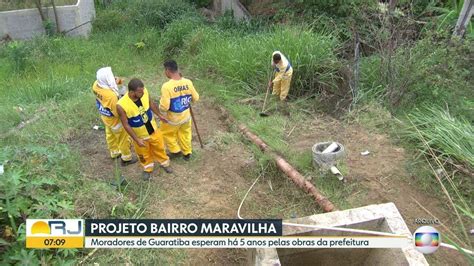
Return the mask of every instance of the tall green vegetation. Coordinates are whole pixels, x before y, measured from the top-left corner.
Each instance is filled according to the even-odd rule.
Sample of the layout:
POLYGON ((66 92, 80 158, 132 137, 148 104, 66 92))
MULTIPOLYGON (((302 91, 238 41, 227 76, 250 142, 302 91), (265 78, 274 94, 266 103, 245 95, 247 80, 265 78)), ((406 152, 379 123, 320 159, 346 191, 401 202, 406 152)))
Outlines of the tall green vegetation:
POLYGON ((193 64, 201 73, 227 79, 242 84, 240 94, 254 95, 262 89, 261 85, 267 81, 270 71, 271 55, 273 51, 280 50, 288 57, 294 69, 293 85, 291 95, 299 96, 317 93, 323 87, 333 89, 338 78, 336 74, 341 65, 335 53, 339 43, 334 37, 327 33, 316 33, 307 28, 295 26, 285 26, 281 27, 271 28, 267 31, 256 34, 232 35, 218 29, 206 28, 197 31, 189 37, 188 48, 190 52, 194 51, 193 64), (199 47, 194 47, 196 42, 199 47))
POLYGON ((450 158, 468 166, 474 169, 474 128, 470 122, 462 118, 455 118, 447 111, 435 106, 431 106, 423 109, 418 109, 407 116, 412 124, 405 129, 406 136, 415 141, 414 143, 419 145, 419 149, 427 153, 426 147, 421 140, 421 138, 427 139, 428 145, 440 153, 438 154, 446 159, 450 158))
POLYGON ((161 44, 163 48, 163 57, 170 57, 177 56, 184 46, 186 41, 186 36, 188 36, 195 30, 205 25, 203 19, 197 16, 191 16, 189 17, 183 17, 168 24, 166 28, 163 32, 160 39, 161 44))
POLYGON ((165 26, 173 21, 190 16, 196 16, 196 10, 188 3, 183 0, 170 1, 166 0, 138 0, 132 2, 128 0, 116 0, 111 6, 107 6, 103 11, 103 16, 99 16, 96 20, 94 26, 96 30, 103 31, 111 31, 126 27, 139 27, 143 30, 143 27, 151 27, 157 29, 163 29, 165 26))
POLYGON ((447 107, 454 116, 462 116, 469 120, 474 122, 474 101, 472 94, 474 78, 471 74, 474 69, 471 63, 474 53, 472 43, 468 42, 450 47, 443 43, 437 43, 430 38, 419 40, 414 46, 404 45, 395 52, 391 62, 393 79, 385 79, 383 62, 384 58, 377 54, 362 59, 360 81, 360 97, 362 101, 378 101, 384 103, 395 112, 408 112, 414 108, 424 105, 447 107))

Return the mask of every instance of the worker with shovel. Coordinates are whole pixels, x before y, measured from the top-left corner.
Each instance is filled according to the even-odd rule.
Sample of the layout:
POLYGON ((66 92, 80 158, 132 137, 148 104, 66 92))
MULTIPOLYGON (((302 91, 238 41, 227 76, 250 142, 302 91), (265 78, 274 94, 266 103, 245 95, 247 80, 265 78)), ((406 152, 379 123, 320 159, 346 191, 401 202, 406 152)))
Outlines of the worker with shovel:
POLYGON ((288 113, 286 101, 287 96, 289 92, 293 71, 293 69, 288 59, 279 51, 275 51, 272 55, 272 59, 271 64, 273 69, 274 69, 273 73, 275 74, 273 80, 270 79, 269 82, 268 87, 273 89, 271 94, 278 96, 280 100, 279 107, 286 113, 288 113))
POLYGON ((164 140, 172 158, 182 155, 184 160, 188 161, 192 153, 192 149, 191 102, 195 102, 199 100, 199 95, 195 89, 191 80, 182 77, 179 71, 177 62, 173 60, 169 60, 164 63, 165 75, 170 79, 161 87, 161 96, 159 108, 161 113, 163 122, 160 129, 163 133, 164 140))
POLYGON ((139 158, 144 170, 143 175, 143 180, 150 180, 154 167, 154 162, 157 160, 167 173, 173 173, 169 165, 170 163, 168 155, 166 153, 162 134, 152 114, 159 115, 159 111, 157 106, 151 99, 146 88, 141 80, 134 78, 128 84, 128 93, 117 102, 117 109, 124 128, 134 141, 135 150, 139 158))
POLYGON ((122 124, 119 118, 116 105, 121 95, 117 84, 122 82, 122 80, 114 76, 110 67, 105 67, 98 70, 96 75, 97 79, 92 86, 92 90, 96 97, 96 103, 101 119, 105 126, 106 140, 110 155, 114 159, 120 157, 122 166, 132 164, 137 162, 137 160, 132 158, 131 150, 130 148, 131 144, 130 139, 126 132, 123 129, 122 124))

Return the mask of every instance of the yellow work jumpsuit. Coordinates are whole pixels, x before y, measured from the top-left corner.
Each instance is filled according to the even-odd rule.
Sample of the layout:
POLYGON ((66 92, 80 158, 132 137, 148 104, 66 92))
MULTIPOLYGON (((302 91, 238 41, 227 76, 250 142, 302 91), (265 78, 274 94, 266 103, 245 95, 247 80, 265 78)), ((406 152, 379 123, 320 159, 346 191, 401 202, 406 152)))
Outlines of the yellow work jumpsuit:
POLYGON ((110 152, 110 156, 115 159, 120 155, 123 161, 130 161, 132 157, 130 148, 131 144, 130 138, 123 128, 118 115, 116 107, 118 97, 110 88, 101 88, 96 81, 92 86, 92 90, 96 97, 96 106, 98 110, 105 127, 106 139, 107 145, 110 152))
POLYGON ((169 166, 170 161, 166 153, 162 134, 153 116, 153 113, 149 105, 150 101, 149 95, 147 90, 145 87, 143 96, 139 100, 135 102, 126 94, 119 100, 117 104, 120 105, 126 114, 128 123, 133 130, 137 137, 143 140, 145 144, 145 147, 140 147, 135 141, 134 144, 135 150, 142 166, 145 172, 152 172, 154 168, 154 162, 157 161, 164 167, 169 166))
POLYGON ((272 60, 272 65, 275 71, 275 77, 273 80, 273 89, 272 94, 279 96, 281 101, 285 100, 289 92, 291 80, 292 79, 293 69, 290 63, 286 57, 279 51, 275 51, 272 55, 272 59, 274 54, 279 53, 281 57, 281 59, 279 63, 275 65, 272 60))
POLYGON ((172 153, 177 153, 182 152, 184 156, 192 153, 192 131, 190 111, 190 103, 199 101, 199 95, 195 89, 192 82, 188 79, 182 78, 178 80, 172 79, 162 85, 161 96, 159 109, 166 121, 162 123, 160 130, 163 132, 163 136, 168 150, 172 153))

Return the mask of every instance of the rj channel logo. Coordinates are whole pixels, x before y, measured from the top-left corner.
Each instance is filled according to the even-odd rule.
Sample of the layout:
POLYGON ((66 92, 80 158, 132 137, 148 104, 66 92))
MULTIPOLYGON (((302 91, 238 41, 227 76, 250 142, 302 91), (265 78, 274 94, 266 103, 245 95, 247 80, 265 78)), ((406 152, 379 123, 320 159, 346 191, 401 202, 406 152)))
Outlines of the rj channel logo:
POLYGON ((415 248, 419 251, 424 254, 430 254, 436 251, 440 245, 441 244, 441 240, 440 233, 434 228, 430 226, 422 226, 417 229, 414 234, 415 248))
POLYGON ((84 245, 84 220, 80 219, 27 219, 26 224, 26 248, 82 248, 84 245))

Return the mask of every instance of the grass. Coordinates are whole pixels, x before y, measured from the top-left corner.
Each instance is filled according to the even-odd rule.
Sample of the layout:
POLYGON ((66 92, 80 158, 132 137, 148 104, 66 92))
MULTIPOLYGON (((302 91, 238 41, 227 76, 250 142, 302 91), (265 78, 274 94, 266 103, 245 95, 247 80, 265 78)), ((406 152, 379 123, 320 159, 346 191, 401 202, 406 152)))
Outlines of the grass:
POLYGON ((437 151, 440 156, 457 160, 460 163, 474 169, 474 126, 468 121, 462 117, 458 118, 453 117, 447 110, 443 110, 435 107, 427 107, 424 109, 420 109, 408 115, 408 119, 409 123, 405 129, 405 134, 406 138, 413 140, 420 150, 426 153, 426 147, 421 143, 420 136, 428 140, 429 147, 437 151), (415 129, 419 129, 420 135, 415 129))
POLYGON ((229 132, 217 131, 211 138, 206 140, 205 147, 210 147, 218 150, 221 151, 228 149, 231 145, 239 142, 239 134, 235 132, 229 132))
POLYGON ((19 122, 22 114, 10 111, 15 107, 30 108, 28 115, 36 111, 37 104, 48 101, 59 102, 89 91, 90 81, 94 79, 97 67, 104 66, 112 66, 115 74, 121 76, 137 76, 142 75, 153 76, 157 71, 156 59, 158 56, 152 46, 140 52, 132 44, 143 38, 151 38, 155 35, 150 30, 133 35, 127 34, 125 40, 118 35, 111 33, 106 33, 93 36, 91 40, 62 38, 38 38, 31 42, 15 43, 2 47, 0 52, 8 55, 17 54, 15 50, 22 50, 26 51, 2 60, 7 66, 3 73, 6 78, 0 88, 0 92, 7 96, 2 98, 0 112, 10 119, 0 127, 0 132, 4 131, 19 122), (17 64, 23 64, 21 60, 14 60, 14 56, 27 57, 28 59, 25 66, 17 64), (66 64, 61 60, 63 56, 69 58, 70 63, 66 64), (107 55, 101 51, 111 50, 107 55))
POLYGON ((473 202, 472 193, 474 187, 471 179, 459 177, 455 172, 451 173, 450 169, 453 166, 460 168, 457 164, 461 164, 468 168, 472 168, 472 150, 474 147, 474 127, 469 123, 460 119, 455 119, 450 116, 449 112, 436 108, 428 108, 408 117, 409 125, 405 132, 406 137, 411 139, 423 154, 445 197, 450 204, 451 209, 456 215, 458 223, 465 238, 466 243, 470 243, 465 223, 470 224, 473 212, 471 207, 473 202))
POLYGON ((272 52, 279 49, 285 53, 294 66, 294 72, 292 94, 297 96, 318 93, 318 87, 325 87, 333 88, 337 77, 336 73, 339 66, 339 62, 334 51, 338 46, 337 40, 328 33, 316 33, 305 27, 293 26, 283 26, 254 34, 229 36, 229 34, 215 29, 203 28, 197 31, 189 37, 190 40, 186 51, 197 53, 195 57, 186 61, 193 62, 194 68, 200 70, 199 74, 204 74, 226 79, 234 84, 238 93, 252 96, 264 89, 270 73, 270 61, 272 52))

